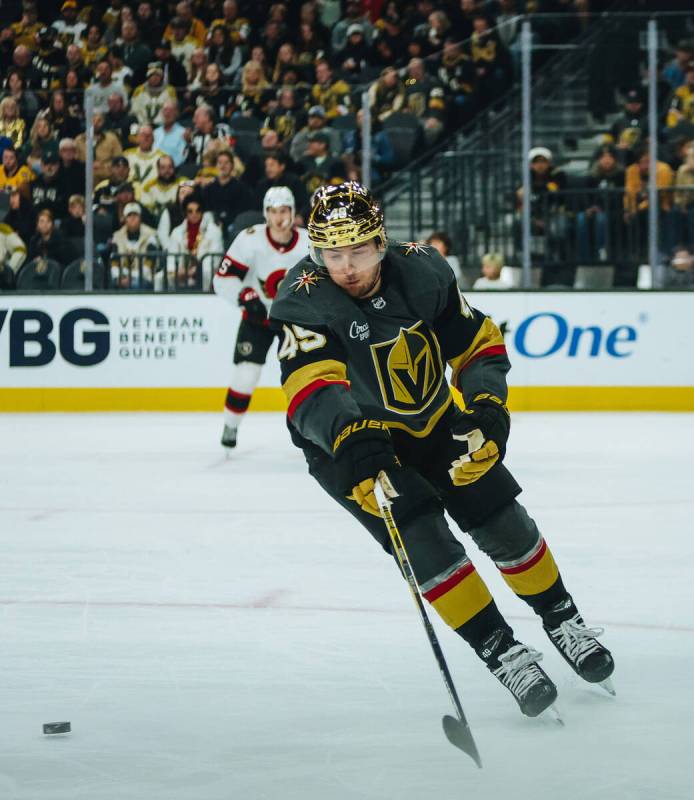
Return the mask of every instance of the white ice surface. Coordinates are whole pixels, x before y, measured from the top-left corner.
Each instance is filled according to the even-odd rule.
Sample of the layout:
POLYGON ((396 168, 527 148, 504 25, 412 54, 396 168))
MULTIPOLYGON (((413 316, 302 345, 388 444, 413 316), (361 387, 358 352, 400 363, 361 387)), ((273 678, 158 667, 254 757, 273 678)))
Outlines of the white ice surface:
POLYGON ((616 700, 578 680, 546 641, 538 622, 502 582, 494 567, 462 538, 518 636, 545 651, 545 666, 557 683, 566 727, 525 717, 457 635, 435 622, 484 761, 483 771, 446 742, 440 724, 450 704, 405 584, 378 546, 310 480, 279 415, 251 415, 241 430, 240 446, 228 462, 218 446, 220 415, 0 415, 0 800, 454 800, 684 800, 692 797, 694 630, 694 482, 692 478, 694 419, 689 415, 516 414, 508 462, 526 489, 521 498, 537 520, 587 621, 607 627, 604 640, 614 651, 616 700), (42 722, 71 720, 71 736, 43 737, 42 722))

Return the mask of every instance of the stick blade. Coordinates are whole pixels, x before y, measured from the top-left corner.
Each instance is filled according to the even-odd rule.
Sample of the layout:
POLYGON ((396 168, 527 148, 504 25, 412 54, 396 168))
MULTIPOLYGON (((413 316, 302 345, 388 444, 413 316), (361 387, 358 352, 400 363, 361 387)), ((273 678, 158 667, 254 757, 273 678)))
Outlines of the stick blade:
POLYGON ((478 750, 470 729, 466 724, 455 718, 449 715, 445 715, 442 721, 444 732, 450 743, 470 756, 475 762, 480 769, 482 765, 478 750))

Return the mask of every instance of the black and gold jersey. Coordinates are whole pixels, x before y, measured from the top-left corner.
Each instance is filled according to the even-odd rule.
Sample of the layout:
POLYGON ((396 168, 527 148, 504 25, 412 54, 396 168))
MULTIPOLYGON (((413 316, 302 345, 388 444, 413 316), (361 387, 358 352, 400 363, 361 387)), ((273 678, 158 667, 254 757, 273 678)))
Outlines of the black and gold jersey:
POLYGON ((451 367, 450 384, 461 390, 464 398, 486 390, 506 399, 505 375, 510 367, 501 333, 491 319, 469 306, 460 293, 449 265, 433 248, 417 243, 390 244, 382 264, 382 284, 377 294, 365 300, 354 300, 307 257, 288 272, 271 307, 270 317, 282 332, 278 353, 290 424, 298 434, 332 453, 337 435, 352 421, 366 418, 384 421, 390 428, 402 430, 415 437, 427 437, 454 401, 445 369, 451 367))

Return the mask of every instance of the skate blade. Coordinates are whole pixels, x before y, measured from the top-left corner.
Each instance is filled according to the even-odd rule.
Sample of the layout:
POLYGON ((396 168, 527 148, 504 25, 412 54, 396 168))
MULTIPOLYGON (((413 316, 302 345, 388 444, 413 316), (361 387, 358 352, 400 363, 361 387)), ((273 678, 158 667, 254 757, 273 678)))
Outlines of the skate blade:
POLYGON ((551 705, 545 710, 541 716, 557 724, 562 727, 565 727, 565 724, 559 711, 555 703, 551 705))
POLYGON ((616 696, 616 692, 614 688, 613 684, 610 678, 607 678, 597 684, 603 689, 610 695, 614 697, 616 696))

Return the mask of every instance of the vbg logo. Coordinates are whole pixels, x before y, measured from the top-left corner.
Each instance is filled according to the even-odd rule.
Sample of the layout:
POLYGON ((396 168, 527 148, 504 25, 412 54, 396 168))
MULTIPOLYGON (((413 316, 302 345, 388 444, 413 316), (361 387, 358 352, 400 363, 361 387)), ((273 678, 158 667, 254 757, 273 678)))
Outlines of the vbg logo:
POLYGON ((54 322, 50 315, 40 310, 0 309, 0 335, 7 326, 9 338, 9 367, 35 367, 44 366, 52 362, 58 350, 65 361, 76 366, 91 366, 106 360, 110 350, 110 333, 108 329, 93 326, 108 326, 109 320, 103 313, 91 308, 78 308, 64 314, 59 323, 57 336, 53 337, 54 322))
POLYGON ((604 352, 607 356, 615 358, 626 358, 633 354, 634 348, 628 346, 637 340, 637 329, 628 325, 619 325, 607 330, 595 325, 583 327, 570 325, 566 318, 557 313, 547 312, 539 312, 525 319, 518 327, 514 336, 515 348, 520 354, 529 358, 545 358, 561 351, 568 357, 584 355, 594 358, 604 352))

